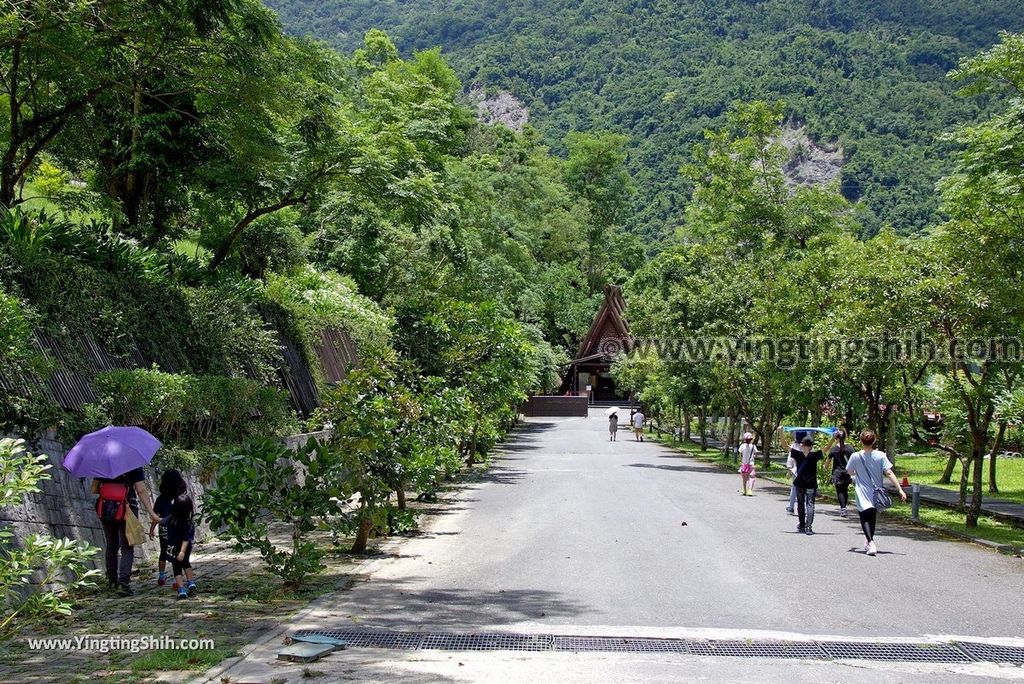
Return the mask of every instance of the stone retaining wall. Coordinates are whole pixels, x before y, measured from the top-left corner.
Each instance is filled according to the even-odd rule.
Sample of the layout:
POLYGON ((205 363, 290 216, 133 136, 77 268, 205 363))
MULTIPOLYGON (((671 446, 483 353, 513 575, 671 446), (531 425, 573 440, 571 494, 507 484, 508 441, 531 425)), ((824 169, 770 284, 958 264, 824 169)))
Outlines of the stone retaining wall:
POLYGON ((527 417, 587 417, 589 408, 589 399, 585 396, 558 396, 536 395, 528 398, 520 408, 520 412, 527 417))
MULTIPOLYGON (((90 492, 91 478, 76 478, 61 465, 68 449, 53 438, 51 433, 25 445, 31 453, 48 455, 50 465, 49 478, 39 483, 40 492, 27 495, 25 501, 19 505, 0 508, 0 527, 12 529, 16 539, 20 540, 31 534, 46 534, 54 537, 84 540, 102 549, 104 541, 102 528, 95 512, 96 496, 90 492)), ((204 483, 196 472, 182 472, 198 511, 202 503, 208 483, 204 483)), ((159 554, 159 541, 148 540, 136 549, 136 559, 157 558, 159 554)), ((284 437, 284 443, 293 450, 311 438, 324 439, 330 433, 320 432, 284 437)), ((146 484, 151 496, 151 500, 155 501, 162 472, 146 467, 146 484)), ((197 518, 197 542, 211 537, 209 527, 197 518)), ((141 516, 144 529, 148 531, 148 524, 143 510, 141 516)), ((93 559, 102 566, 102 552, 93 559)))

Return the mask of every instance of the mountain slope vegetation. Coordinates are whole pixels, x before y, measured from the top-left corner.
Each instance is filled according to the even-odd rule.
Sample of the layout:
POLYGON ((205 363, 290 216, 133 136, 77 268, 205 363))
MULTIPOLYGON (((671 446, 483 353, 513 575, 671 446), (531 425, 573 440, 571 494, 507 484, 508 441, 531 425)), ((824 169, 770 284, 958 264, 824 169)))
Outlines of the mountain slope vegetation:
POLYGON ((556 151, 571 130, 612 130, 630 136, 629 165, 639 189, 630 228, 651 238, 667 235, 681 222, 690 189, 678 172, 705 129, 722 125, 731 102, 758 99, 785 102, 787 118, 805 125, 815 141, 842 148, 847 158, 839 181, 844 196, 856 202, 865 233, 872 234, 888 223, 901 234, 919 232, 937 219, 936 181, 946 169, 951 148, 940 136, 956 124, 973 120, 993 105, 989 100, 959 98, 945 74, 963 58, 998 41, 998 31, 1024 29, 1024 10, 1017 0, 984 2, 926 0, 842 2, 835 0, 696 0, 685 2, 662 0, 506 0, 501 2, 418 0, 267 0, 290 32, 314 35, 347 50, 358 45, 368 28, 384 28, 404 53, 440 45, 466 85, 509 91, 527 103, 532 121, 556 151))

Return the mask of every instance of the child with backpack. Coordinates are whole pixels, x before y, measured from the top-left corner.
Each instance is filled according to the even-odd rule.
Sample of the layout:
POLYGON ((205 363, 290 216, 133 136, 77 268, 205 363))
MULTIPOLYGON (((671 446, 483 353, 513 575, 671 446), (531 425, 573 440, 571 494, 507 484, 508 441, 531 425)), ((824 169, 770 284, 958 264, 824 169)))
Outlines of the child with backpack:
POLYGON ((190 557, 195 535, 195 526, 193 522, 194 506, 191 498, 186 494, 180 494, 172 500, 170 514, 162 520, 161 524, 166 525, 168 542, 170 549, 170 557, 177 587, 179 599, 184 599, 194 594, 198 589, 194 579, 190 557))
POLYGON ((168 469, 163 473, 159 487, 159 494, 153 506, 155 513, 161 518, 160 522, 155 521, 150 525, 149 535, 152 540, 154 531, 159 525, 159 536, 160 552, 158 564, 158 576, 157 583, 160 587, 165 585, 167 577, 166 566, 171 557, 166 525, 162 521, 171 514, 172 503, 176 497, 186 493, 187 487, 184 479, 179 471, 175 469, 168 469))

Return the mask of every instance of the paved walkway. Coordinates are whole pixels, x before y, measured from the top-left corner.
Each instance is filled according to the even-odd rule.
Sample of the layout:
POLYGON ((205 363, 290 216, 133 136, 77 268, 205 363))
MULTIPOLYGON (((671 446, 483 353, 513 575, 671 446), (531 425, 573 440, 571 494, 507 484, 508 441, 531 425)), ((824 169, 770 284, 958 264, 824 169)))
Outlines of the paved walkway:
MULTIPOLYGON (((140 563, 133 578, 135 597, 121 598, 101 587, 87 590, 76 600, 73 616, 64 620, 58 617, 3 644, 0 654, 0 682, 23 684, 84 684, 94 682, 135 682, 154 673, 133 673, 133 661, 146 655, 117 649, 105 654, 96 650, 59 649, 30 650, 29 637, 120 637, 128 640, 144 636, 175 638, 212 637, 218 648, 229 653, 278 627, 280 620, 304 607, 317 588, 321 593, 342 583, 355 563, 344 557, 327 557, 327 570, 311 583, 310 593, 299 597, 281 593, 280 581, 268 575, 257 552, 237 553, 228 542, 214 540, 198 543, 192 557, 200 592, 186 601, 178 601, 170 585, 156 585, 156 564, 140 563)), ((196 673, 186 670, 158 675, 161 681, 184 681, 196 673)))
MULTIPOLYGON (((983 514, 1002 519, 1020 527, 1024 527, 1024 504, 984 495, 981 510, 983 514)), ((920 495, 921 501, 950 508, 959 508, 959 492, 931 485, 917 483, 920 487, 920 495)), ((724 441, 708 437, 706 441, 709 447, 720 449, 724 448, 724 441)), ((691 436, 691 440, 696 444, 700 444, 700 437, 691 436)))
MULTIPOLYGON (((652 443, 636 443, 623 430, 617 443, 608 442, 603 415, 588 419, 533 419, 512 437, 483 481, 466 488, 447 512, 427 520, 423 535, 398 544, 389 558, 375 562, 351 589, 325 597, 292 624, 290 629, 386 629, 400 631, 505 632, 632 637, 776 638, 931 639, 950 634, 1021 645, 1019 596, 1024 595, 1024 567, 1020 561, 965 544, 944 541, 921 529, 880 522, 877 558, 863 555, 857 522, 837 517, 833 506, 820 505, 813 538, 796 532, 794 519, 784 512, 787 489, 776 485, 760 488, 755 498, 739 496, 739 477, 652 443)), ((850 662, 820 663, 698 657, 664 653, 626 654, 415 651, 351 648, 307 667, 330 681, 481 681, 485 680, 668 681, 699 679, 750 681, 950 681, 1021 676, 1021 669, 986 665, 939 665, 850 662)), ((301 682, 303 667, 276 662, 281 636, 252 646, 241 663, 209 673, 206 681, 301 682)))

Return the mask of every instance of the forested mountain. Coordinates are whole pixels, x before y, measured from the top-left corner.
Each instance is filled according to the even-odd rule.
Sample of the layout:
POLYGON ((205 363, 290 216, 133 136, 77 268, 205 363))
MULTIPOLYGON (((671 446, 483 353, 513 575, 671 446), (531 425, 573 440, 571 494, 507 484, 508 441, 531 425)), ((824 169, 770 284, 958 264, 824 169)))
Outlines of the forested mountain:
POLYGON ((508 90, 527 104, 531 119, 557 151, 569 130, 607 129, 630 135, 630 166, 639 187, 631 227, 651 237, 664 234, 679 223, 690 190, 678 172, 704 129, 721 125, 730 102, 783 99, 789 119, 804 124, 817 142, 842 148, 846 161, 840 178, 843 194, 857 202, 865 232, 871 234, 887 223, 903 234, 921 230, 936 218, 935 182, 946 169, 950 148, 938 138, 956 124, 975 119, 987 101, 959 98, 945 75, 962 58, 997 41, 998 31, 1024 29, 1024 9, 1018 0, 861 0, 853 3, 836 0, 586 0, 445 0, 267 0, 291 32, 314 35, 348 50, 358 45, 369 27, 384 28, 404 53, 440 45, 466 85, 508 90))

